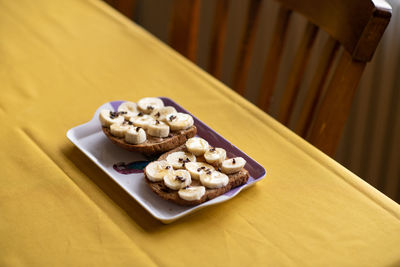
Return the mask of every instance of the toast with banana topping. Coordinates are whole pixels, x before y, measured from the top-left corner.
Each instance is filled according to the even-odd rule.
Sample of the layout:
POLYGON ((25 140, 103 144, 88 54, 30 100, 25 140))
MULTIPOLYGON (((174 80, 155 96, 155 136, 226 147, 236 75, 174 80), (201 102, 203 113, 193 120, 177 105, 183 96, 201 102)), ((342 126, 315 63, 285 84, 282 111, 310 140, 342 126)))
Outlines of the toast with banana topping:
POLYGON ((238 157, 227 159, 225 150, 221 148, 216 148, 210 147, 207 141, 199 137, 195 137, 187 140, 185 144, 165 153, 159 157, 157 161, 151 162, 145 169, 145 180, 154 193, 167 200, 183 206, 190 206, 199 204, 212 199, 229 191, 234 188, 246 183, 249 178, 249 173, 244 167, 246 162, 243 158, 238 157))
POLYGON ((104 134, 115 144, 125 149, 149 155, 159 154, 175 148, 183 144, 190 138, 196 135, 197 129, 194 125, 194 120, 189 114, 177 112, 175 108, 171 106, 164 106, 162 99, 151 97, 141 99, 136 103, 128 101, 124 102, 119 106, 117 111, 113 111, 105 109, 100 111, 99 118, 104 134))

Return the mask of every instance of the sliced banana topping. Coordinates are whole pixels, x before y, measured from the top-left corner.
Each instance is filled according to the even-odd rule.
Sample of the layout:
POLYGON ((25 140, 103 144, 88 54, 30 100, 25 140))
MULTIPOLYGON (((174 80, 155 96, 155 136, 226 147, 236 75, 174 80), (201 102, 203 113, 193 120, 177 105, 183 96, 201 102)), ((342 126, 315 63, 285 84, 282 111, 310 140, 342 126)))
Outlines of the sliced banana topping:
POLYGON ((146 176, 149 180, 155 182, 162 181, 164 176, 173 171, 172 167, 167 161, 163 160, 161 161, 156 161, 152 162, 146 166, 145 170, 146 176))
POLYGON ((170 114, 166 116, 166 120, 169 125, 170 126, 172 131, 176 131, 186 129, 190 127, 194 124, 194 122, 193 118, 189 114, 181 113, 173 113, 175 114, 170 114))
POLYGON ((118 112, 127 112, 123 114, 125 118, 125 119, 129 120, 130 118, 135 116, 138 113, 137 108, 137 104, 133 102, 127 101, 126 101, 122 103, 121 104, 118 108, 118 112))
POLYGON ((134 125, 142 128, 146 130, 148 127, 150 125, 155 123, 155 119, 149 115, 143 114, 144 113, 139 113, 138 115, 131 118, 130 120, 134 125))
POLYGON ((225 160, 222 162, 221 169, 223 173, 230 174, 238 172, 245 166, 246 162, 242 157, 236 157, 234 158, 225 160))
POLYGON ((144 143, 147 139, 145 131, 140 127, 132 127, 128 129, 125 134, 125 140, 127 143, 134 144, 139 144, 144 143))
POLYGON ((121 113, 112 111, 107 109, 103 109, 105 110, 101 110, 99 115, 99 119, 103 127, 109 127, 113 124, 116 123, 121 124, 124 120, 124 116, 121 115, 121 113))
POLYGON ((185 200, 190 201, 199 200, 205 193, 205 187, 203 186, 187 186, 189 187, 181 188, 178 192, 179 197, 185 200))
POLYGON ((214 171, 215 169, 214 167, 206 163, 202 162, 189 162, 185 164, 186 171, 187 169, 191 175, 192 179, 194 179, 198 180, 200 176, 201 173, 210 171, 214 171))
POLYGON ((226 152, 224 149, 220 148, 210 148, 204 153, 204 157, 206 161, 210 164, 215 165, 219 165, 225 160, 226 156, 226 152))
POLYGON ((168 163, 172 165, 174 169, 178 169, 185 168, 185 164, 189 162, 196 162, 196 158, 193 154, 181 151, 177 152, 175 152, 168 155, 166 159, 168 163))
POLYGON ((198 137, 195 137, 188 139, 185 144, 188 151, 195 155, 196 156, 200 156, 204 154, 207 150, 209 148, 209 144, 208 143, 205 139, 198 137))
POLYGON ((166 122, 166 116, 170 114, 174 114, 178 112, 176 110, 174 107, 170 106, 166 106, 153 110, 153 111, 150 115, 157 120, 166 122))
POLYGON ((137 103, 139 110, 145 113, 145 114, 149 114, 156 109, 158 109, 164 106, 164 104, 162 100, 158 98, 152 97, 147 97, 139 100, 137 103))
POLYGON ((155 120, 155 122, 149 125, 147 129, 147 133, 152 136, 159 137, 168 137, 170 128, 169 127, 168 125, 163 122, 159 121, 160 120, 155 120))
POLYGON ((191 184, 191 177, 189 172, 185 170, 175 170, 171 172, 166 174, 163 178, 165 185, 169 188, 174 190, 178 190, 187 186, 191 184))
POLYGON ((225 174, 217 171, 207 171, 209 172, 204 172, 200 174, 200 182, 205 186, 208 188, 219 188, 223 187, 227 185, 229 181, 229 177, 225 174))
POLYGON ((123 123, 119 124, 120 123, 115 123, 110 126, 110 131, 112 135, 118 137, 122 138, 124 137, 126 132, 127 132, 129 128, 133 127, 133 125, 128 124, 125 120, 123 123))

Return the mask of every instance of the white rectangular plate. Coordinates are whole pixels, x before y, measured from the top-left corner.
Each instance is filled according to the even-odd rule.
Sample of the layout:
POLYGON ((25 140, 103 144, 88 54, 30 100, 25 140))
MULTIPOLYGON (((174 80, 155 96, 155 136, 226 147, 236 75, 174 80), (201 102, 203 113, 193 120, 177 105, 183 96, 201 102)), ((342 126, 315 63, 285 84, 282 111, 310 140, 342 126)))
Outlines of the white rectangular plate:
POLYGON ((111 143, 102 131, 98 118, 100 110, 105 109, 116 110, 123 101, 113 101, 100 106, 95 113, 91 121, 73 128, 67 132, 67 136, 74 145, 76 146, 128 193, 134 199, 153 216, 164 223, 169 223, 186 215, 194 212, 204 207, 223 202, 235 196, 243 189, 250 186, 265 177, 266 172, 264 168, 259 164, 226 140, 175 102, 168 98, 162 97, 161 98, 166 106, 174 106, 178 112, 182 112, 187 113, 193 116, 194 123, 198 130, 197 135, 207 140, 211 146, 224 148, 227 152, 228 157, 236 156, 244 158, 247 162, 245 168, 250 172, 250 177, 247 183, 239 187, 235 188, 221 196, 192 207, 183 207, 167 201, 154 194, 145 181, 144 175, 141 169, 148 159, 144 156, 138 153, 127 151, 111 143))

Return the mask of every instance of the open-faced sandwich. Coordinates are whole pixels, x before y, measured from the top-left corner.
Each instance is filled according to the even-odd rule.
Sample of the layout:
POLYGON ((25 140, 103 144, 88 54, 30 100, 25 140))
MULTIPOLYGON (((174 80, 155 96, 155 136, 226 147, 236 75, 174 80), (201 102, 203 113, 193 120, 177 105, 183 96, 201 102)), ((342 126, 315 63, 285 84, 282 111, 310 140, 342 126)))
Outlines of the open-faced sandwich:
POLYGON ((148 97, 139 100, 137 103, 127 101, 122 103, 116 111, 109 110, 105 109, 100 112, 99 117, 103 131, 110 140, 117 145, 125 149, 142 153, 146 155, 151 155, 165 152, 175 148, 183 144, 190 138, 196 135, 197 131, 192 117, 188 114, 177 112, 175 108, 171 106, 164 106, 163 101, 159 98, 148 97))
POLYGON ((189 206, 199 204, 223 194, 229 191, 233 188, 244 184, 248 181, 249 175, 248 171, 244 167, 246 162, 242 157, 238 157, 227 159, 225 149, 211 147, 206 140, 198 137, 194 137, 187 140, 185 144, 163 154, 155 161, 146 166, 145 171, 146 182, 156 194, 165 199, 181 205, 189 206))

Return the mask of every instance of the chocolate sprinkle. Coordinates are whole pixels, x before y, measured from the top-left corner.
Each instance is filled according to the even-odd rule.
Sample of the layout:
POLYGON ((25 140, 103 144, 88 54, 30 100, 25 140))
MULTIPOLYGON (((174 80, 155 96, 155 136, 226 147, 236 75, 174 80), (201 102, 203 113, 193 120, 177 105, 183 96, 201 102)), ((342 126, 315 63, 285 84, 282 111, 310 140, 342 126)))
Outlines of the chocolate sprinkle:
POLYGON ((141 112, 140 112, 136 115, 138 116, 140 116, 138 117, 145 115, 141 112))
POLYGON ((147 105, 147 110, 154 110, 154 107, 149 105, 148 107, 147 105))
POLYGON ((139 131, 141 128, 142 127, 137 127, 136 130, 136 132, 140 132, 139 131))
POLYGON ((236 162, 236 161, 233 157, 232 162, 234 165, 236 162))
POLYGON ((160 124, 160 121, 156 120, 155 124, 157 125, 160 124))
POLYGON ((124 111, 120 112, 113 112, 111 110, 109 115, 111 119, 113 119, 119 116, 120 115, 126 114, 128 113, 124 111))
POLYGON ((179 162, 183 162, 183 158, 179 158, 178 162, 179 160, 179 162))
POLYGON ((170 166, 166 166, 165 169, 170 169, 171 167, 170 166))
POLYGON ((208 175, 210 175, 212 172, 210 170, 205 173, 208 175))
POLYGON ((175 180, 179 180, 180 182, 184 182, 187 180, 183 177, 181 176, 177 176, 176 175, 175 180))
POLYGON ((109 115, 111 119, 113 119, 119 116, 118 112, 113 112, 111 110, 109 115))
POLYGON ((157 117, 160 117, 161 113, 160 115, 160 112, 158 112, 154 115, 157 117))
POLYGON ((212 148, 208 151, 213 152, 217 150, 214 148, 212 148))
POLYGON ((173 115, 171 116, 170 116, 169 120, 172 121, 177 118, 175 117, 177 116, 173 115))

